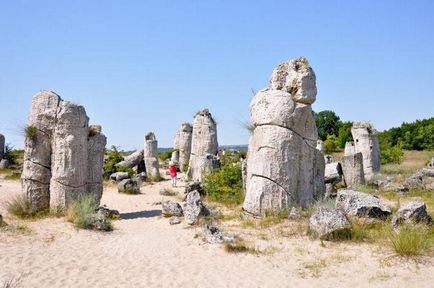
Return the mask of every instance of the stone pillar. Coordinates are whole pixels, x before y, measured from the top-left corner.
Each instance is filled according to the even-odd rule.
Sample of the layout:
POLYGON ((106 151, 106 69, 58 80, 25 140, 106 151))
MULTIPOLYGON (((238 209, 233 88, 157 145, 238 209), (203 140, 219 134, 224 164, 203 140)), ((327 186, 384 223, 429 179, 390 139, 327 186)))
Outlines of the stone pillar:
POLYGON ((24 132, 25 136, 24 150, 23 169, 21 180, 22 190, 31 203, 33 212, 43 211, 49 208, 50 202, 51 157, 52 149, 52 135, 57 117, 57 110, 60 103, 61 99, 58 95, 50 91, 44 91, 35 95, 32 100, 28 122, 24 132))
POLYGON ((363 164, 363 157, 361 152, 346 156, 342 157, 342 162, 341 164, 345 181, 347 188, 357 188, 358 185, 364 185, 365 183, 363 164))
POLYGON ((249 143, 247 162, 247 173, 246 194, 243 209, 251 214, 264 215, 266 211, 277 211, 294 206, 307 206, 324 197, 325 190, 324 179, 324 159, 322 153, 316 149, 317 141, 317 131, 311 105, 316 99, 316 91, 315 74, 305 58, 298 58, 281 64, 273 71, 268 88, 259 91, 250 104, 251 121, 254 127, 249 143))
POLYGON ((105 135, 101 133, 101 126, 97 125, 92 125, 89 127, 88 150, 88 167, 87 192, 94 195, 98 202, 99 202, 102 196, 103 190, 103 169, 105 149, 106 144, 107 140, 105 135))
POLYGON ((61 101, 57 111, 57 121, 53 134, 52 149, 53 147, 52 158, 52 176, 50 184, 51 197, 50 198, 50 206, 51 210, 56 211, 62 210, 70 203, 87 193, 87 184, 89 170, 88 167, 88 137, 89 133, 88 120, 84 107, 67 101, 61 101))
POLYGON ((178 146, 177 146, 179 150, 179 168, 185 173, 188 167, 188 163, 190 158, 192 141, 192 132, 193 128, 190 123, 183 123, 178 133, 178 146))
POLYGON ((155 178, 153 179, 160 177, 159 171, 158 152, 158 143, 156 139, 155 135, 152 131, 145 136, 144 159, 146 169, 147 177, 150 178, 155 178))
POLYGON ((354 141, 348 141, 350 142, 346 142, 344 150, 344 155, 347 156, 352 155, 356 153, 355 150, 354 141))
POLYGON ((5 138, 3 134, 0 134, 0 160, 3 159, 5 151, 5 138))
POLYGON ((179 164, 179 152, 180 151, 176 150, 172 152, 171 158, 171 162, 176 163, 174 164, 179 164))
POLYGON ((363 156, 363 165, 365 180, 368 181, 372 180, 373 176, 380 170, 380 155, 378 139, 375 131, 371 124, 366 122, 355 122, 351 130, 354 141, 354 147, 355 153, 361 152, 363 156))
POLYGON ((202 181, 203 177, 213 172, 213 163, 218 151, 217 132, 217 126, 208 109, 201 110, 195 116, 193 124, 192 136, 191 153, 189 161, 189 168, 187 173, 189 177, 196 181, 202 181))

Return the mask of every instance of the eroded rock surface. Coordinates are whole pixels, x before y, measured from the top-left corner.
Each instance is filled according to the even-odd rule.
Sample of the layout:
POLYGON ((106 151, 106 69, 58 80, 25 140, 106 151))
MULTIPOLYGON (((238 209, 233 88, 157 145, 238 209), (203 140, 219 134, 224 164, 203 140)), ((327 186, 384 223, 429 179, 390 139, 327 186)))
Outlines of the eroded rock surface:
POLYGON ((334 233, 342 233, 349 232, 351 228, 351 225, 346 216, 344 211, 340 209, 333 208, 319 207, 309 219, 309 228, 315 235, 321 239, 326 240, 332 237, 334 233))
POLYGON ((151 179, 154 178, 159 178, 160 176, 159 170, 158 151, 158 143, 156 139, 155 135, 152 131, 145 136, 144 160, 147 176, 147 177, 151 179))
POLYGON ((423 222, 429 224, 433 224, 432 218, 427 212, 425 203, 418 199, 411 201, 406 204, 402 205, 392 219, 392 225, 397 228, 401 224, 415 224, 423 222))
POLYGON ((348 216, 360 217, 381 218, 385 218, 391 214, 391 208, 381 200, 377 197, 365 193, 352 190, 339 190, 337 193, 336 203, 336 207, 344 210, 348 216))
POLYGON ((191 152, 192 140, 192 134, 193 128, 190 123, 183 123, 180 129, 177 134, 177 139, 176 148, 174 148, 179 150, 179 167, 182 171, 187 170, 191 152))
POLYGON ((363 164, 363 156, 361 152, 342 157, 342 169, 345 181, 347 188, 354 188, 360 185, 364 185, 365 183, 363 164))

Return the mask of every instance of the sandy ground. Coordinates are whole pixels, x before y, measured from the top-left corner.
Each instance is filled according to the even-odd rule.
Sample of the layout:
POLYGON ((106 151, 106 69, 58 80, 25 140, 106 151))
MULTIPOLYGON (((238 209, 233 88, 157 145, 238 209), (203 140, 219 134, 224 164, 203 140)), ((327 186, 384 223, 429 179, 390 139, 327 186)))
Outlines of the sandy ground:
POLYGON ((188 227, 184 223, 174 226, 169 225, 168 219, 161 217, 161 206, 152 204, 167 197, 160 196, 158 191, 171 185, 167 181, 142 187, 142 195, 119 195, 114 187, 105 187, 102 203, 121 212, 123 218, 114 222, 114 232, 106 233, 76 229, 62 218, 48 218, 36 221, 20 221, 7 214, 3 205, 10 196, 20 192, 19 181, 0 180, 0 212, 10 225, 24 225, 30 228, 29 232, 0 232, 0 288, 7 279, 15 279, 17 287, 295 287, 434 287, 434 267, 432 259, 409 260, 390 256, 391 252, 371 244, 326 243, 299 236, 287 238, 270 235, 271 240, 256 240, 257 247, 269 248, 270 253, 255 254, 228 254, 221 245, 203 243, 199 235, 201 227, 188 227))

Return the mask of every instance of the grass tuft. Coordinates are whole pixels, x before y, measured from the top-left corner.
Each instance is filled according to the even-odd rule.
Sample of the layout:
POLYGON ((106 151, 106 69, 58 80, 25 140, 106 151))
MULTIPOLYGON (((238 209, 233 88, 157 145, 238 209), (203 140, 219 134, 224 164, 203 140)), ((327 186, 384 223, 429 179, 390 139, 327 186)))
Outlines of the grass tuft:
POLYGON ((420 256, 434 248, 434 230, 429 228, 422 225, 418 226, 404 226, 397 230, 390 233, 389 237, 389 241, 390 247, 394 250, 397 255, 402 256, 420 256))
POLYGON ((83 229, 92 229, 94 220, 95 210, 98 206, 95 198, 91 195, 86 195, 81 197, 77 200, 70 204, 68 208, 66 213, 66 217, 67 221, 73 223, 75 227, 83 229))
POLYGON ((253 247, 249 247, 244 241, 239 240, 239 241, 229 243, 225 243, 224 246, 224 250, 229 253, 235 253, 233 254, 242 253, 259 254, 260 252, 259 250, 253 247))
POLYGON ((24 194, 20 194, 13 197, 9 200, 7 201, 5 206, 7 211, 11 214, 17 216, 17 217, 22 219, 37 218, 41 216, 45 215, 49 212, 47 211, 39 212, 35 212, 32 208, 32 206, 30 201, 24 194))
POLYGON ((38 130, 36 127, 28 125, 24 129, 24 133, 26 138, 33 141, 36 140, 37 136, 38 130))

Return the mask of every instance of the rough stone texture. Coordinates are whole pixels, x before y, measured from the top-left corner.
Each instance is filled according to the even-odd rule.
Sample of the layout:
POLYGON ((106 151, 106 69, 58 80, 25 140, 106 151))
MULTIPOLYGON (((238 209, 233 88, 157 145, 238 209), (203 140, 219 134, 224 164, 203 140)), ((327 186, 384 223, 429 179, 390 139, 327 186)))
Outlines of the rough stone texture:
POLYGON ((365 184, 363 164, 363 157, 361 152, 346 156, 342 157, 342 164, 341 162, 344 177, 347 188, 354 188, 359 185, 363 185, 365 184))
POLYGON ((186 195, 191 192, 194 191, 195 191, 199 192, 200 196, 205 196, 206 193, 205 192, 202 187, 201 182, 197 181, 194 182, 190 184, 187 184, 185 187, 185 192, 184 192, 186 195))
POLYGON ((28 122, 27 127, 34 127, 38 130, 36 136, 33 140, 26 137, 24 147, 23 171, 21 178, 22 189, 31 203, 33 211, 39 211, 48 209, 50 204, 50 190, 51 168, 51 152, 52 154, 51 140, 57 117, 57 111, 61 98, 55 93, 48 91, 44 91, 37 94, 33 97, 28 122))
MULTIPOLYGON (((367 181, 371 181, 373 177, 380 169, 380 155, 379 144, 375 129, 372 126, 372 125, 366 122, 355 122, 353 125, 351 130, 354 141, 354 153, 362 152, 363 158, 363 164, 365 180, 367 181)), ((346 153, 345 156, 352 155, 346 153)))
POLYGON ((335 184, 333 183, 326 183, 325 186, 326 186, 326 190, 325 194, 324 199, 331 199, 335 198, 337 194, 337 189, 336 191, 335 184))
POLYGON ((198 191, 192 191, 188 193, 186 198, 186 202, 183 208, 183 212, 185 221, 188 225, 192 225, 197 224, 198 221, 201 216, 206 216, 210 214, 210 211, 207 206, 206 206, 202 203, 200 195, 198 191))
POLYGON ((404 205, 402 205, 392 219, 392 226, 396 227, 403 223, 408 224, 416 224, 422 222, 429 224, 432 224, 432 218, 427 212, 425 203, 418 199, 410 202, 404 205))
POLYGON ((190 158, 192 142, 192 134, 193 128, 190 123, 183 123, 178 133, 179 134, 178 139, 177 149, 179 150, 179 167, 181 170, 185 168, 186 168, 190 158))
POLYGON ((57 121, 53 132, 52 153, 52 166, 51 164, 52 177, 50 183, 50 208, 57 209, 65 207, 74 200, 87 193, 86 187, 88 175, 88 136, 89 132, 88 123, 88 119, 84 107, 67 101, 60 101, 57 113, 57 121))
POLYGON ((171 162, 174 163, 178 164, 179 162, 179 152, 180 151, 176 150, 172 152, 171 157, 171 162))
POLYGON ((144 150, 142 149, 140 149, 129 155, 124 157, 124 160, 116 164, 116 166, 121 166, 127 168, 132 168, 139 165, 143 160, 144 156, 144 150))
POLYGON ((0 160, 3 159, 5 151, 5 138, 3 134, 0 134, 0 160))
POLYGON ((364 217, 377 218, 384 218, 391 214, 391 208, 377 197, 370 195, 366 193, 349 190, 339 190, 337 194, 336 203, 336 207, 344 210, 348 216, 364 217))
POLYGON ((341 164, 338 162, 333 162, 325 164, 325 175, 324 179, 325 183, 337 183, 341 181, 342 179, 343 173, 341 164))
POLYGON ((403 183, 403 186, 408 189, 425 189, 429 190, 433 188, 434 186, 434 169, 432 168, 424 168, 417 171, 413 174, 406 178, 403 183))
POLYGON ((10 165, 10 163, 8 159, 1 159, 0 162, 0 169, 4 169, 9 167, 10 165))
POLYGON ((316 149, 320 151, 322 153, 324 153, 324 142, 321 140, 317 140, 317 142, 316 149))
POLYGON ((91 223, 93 229, 101 231, 110 231, 112 230, 112 226, 111 226, 109 221, 107 220, 106 211, 100 210, 98 210, 93 216, 92 223, 92 225, 91 223))
POLYGON ((94 194, 98 202, 99 202, 102 196, 103 190, 103 168, 104 160, 105 148, 107 141, 106 136, 101 133, 101 127, 93 125, 90 127, 90 131, 93 131, 92 135, 88 139, 88 166, 87 189, 88 192, 94 194), (99 129, 95 129, 95 127, 99 127, 99 129))
POLYGON ((128 179, 129 177, 129 176, 128 172, 115 172, 110 175, 110 179, 114 181, 119 182, 125 179, 128 179))
POLYGON ((241 164, 242 180, 243 186, 243 190, 244 194, 246 193, 246 189, 247 173, 247 159, 240 159, 241 164))
POLYGON ((323 198, 325 192, 324 177, 324 159, 322 153, 316 149, 317 139, 317 132, 315 122, 310 104, 315 101, 316 93, 315 75, 305 59, 300 58, 281 64, 273 71, 269 87, 258 92, 250 104, 251 122, 254 128, 249 143, 247 162, 247 170, 246 193, 243 209, 251 214, 262 215, 269 210, 276 211, 294 206, 309 206, 317 200, 323 198))
POLYGON ((132 179, 124 179, 118 183, 118 191, 119 193, 136 194, 140 194, 140 189, 139 185, 137 181, 132 179))
POLYGON ((166 217, 175 216, 181 216, 183 215, 183 211, 181 205, 178 203, 171 201, 164 201, 166 202, 162 202, 162 215, 166 217))
POLYGON ((105 217, 109 219, 120 218, 120 214, 118 210, 108 209, 105 205, 97 208, 95 210, 96 213, 101 213, 105 215, 105 217))
POLYGON ((351 225, 346 216, 344 211, 340 209, 333 208, 319 207, 317 211, 310 217, 309 222, 309 227, 312 232, 319 238, 324 240, 328 240, 334 233, 338 233, 347 230, 351 230, 351 225))
POLYGON ((216 226, 214 226, 206 224, 204 227, 203 232, 204 238, 203 236, 204 241, 205 241, 211 244, 219 244, 227 242, 233 242, 235 239, 235 237, 231 235, 228 235, 224 233, 216 226))
POLYGON ((174 225, 179 224, 181 223, 181 219, 180 218, 176 216, 171 216, 173 217, 170 217, 169 221, 170 225, 174 225))
POLYGON ((160 176, 159 171, 158 150, 158 143, 156 139, 155 135, 152 131, 145 136, 144 160, 147 176, 151 178, 156 178, 160 176))
POLYGON ((302 216, 300 212, 297 208, 293 207, 292 206, 290 213, 288 217, 288 220, 297 220, 302 219, 302 216))
POLYGON ((213 172, 213 156, 217 154, 218 150, 217 133, 217 126, 211 114, 208 109, 204 109, 196 114, 193 123, 191 151, 189 162, 189 166, 187 174, 190 177, 194 180, 201 181, 204 176, 213 172))
POLYGON ((344 155, 347 156, 351 155, 356 153, 354 142, 355 141, 348 141, 350 142, 346 142, 344 150, 344 155))

